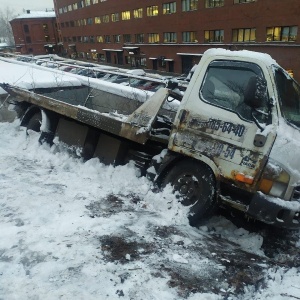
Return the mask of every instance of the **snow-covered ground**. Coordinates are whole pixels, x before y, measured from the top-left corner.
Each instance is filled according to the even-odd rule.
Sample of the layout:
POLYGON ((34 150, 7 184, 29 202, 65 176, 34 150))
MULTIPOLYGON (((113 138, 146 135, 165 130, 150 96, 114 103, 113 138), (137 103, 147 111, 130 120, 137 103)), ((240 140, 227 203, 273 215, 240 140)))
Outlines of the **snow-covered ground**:
POLYGON ((186 220, 186 209, 179 205, 168 188, 160 192, 153 191, 151 182, 138 176, 138 171, 131 165, 114 167, 105 166, 95 159, 85 162, 69 154, 57 144, 52 147, 38 144, 38 133, 31 132, 28 136, 17 120, 12 123, 0 123, 0 299, 85 299, 171 300, 179 299, 200 300, 229 299, 300 299, 300 231, 276 237, 279 231, 274 229, 266 235, 267 229, 253 232, 237 227, 222 216, 216 216, 200 228, 192 228, 186 220))

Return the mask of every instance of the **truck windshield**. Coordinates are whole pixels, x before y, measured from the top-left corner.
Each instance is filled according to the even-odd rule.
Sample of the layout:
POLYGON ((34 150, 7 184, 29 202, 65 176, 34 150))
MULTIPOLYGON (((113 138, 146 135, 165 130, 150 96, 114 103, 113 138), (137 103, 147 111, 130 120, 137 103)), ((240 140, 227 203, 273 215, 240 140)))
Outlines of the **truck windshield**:
POLYGON ((275 74, 276 84, 279 97, 279 101, 282 115, 287 121, 296 126, 300 128, 300 87, 298 83, 288 75, 285 71, 280 69, 276 69, 275 74))

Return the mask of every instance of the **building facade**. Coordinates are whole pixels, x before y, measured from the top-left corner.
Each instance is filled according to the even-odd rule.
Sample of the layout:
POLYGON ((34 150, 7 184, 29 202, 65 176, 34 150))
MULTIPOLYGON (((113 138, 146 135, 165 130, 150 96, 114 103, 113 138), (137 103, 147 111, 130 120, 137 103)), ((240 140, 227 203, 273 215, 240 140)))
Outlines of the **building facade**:
POLYGON ((283 67, 292 71, 296 79, 300 80, 300 40, 298 30, 300 19, 300 0, 171 0, 149 0, 145 1, 127 0, 54 0, 60 36, 66 54, 70 56, 96 60, 118 65, 133 67, 139 67, 167 72, 186 73, 201 58, 201 54, 206 50, 213 47, 235 50, 244 49, 268 53, 283 67))
POLYGON ((40 12, 27 10, 25 14, 20 15, 12 20, 10 22, 12 28, 15 41, 15 45, 18 52, 22 54, 32 54, 34 55, 50 53, 55 53, 59 52, 57 23, 56 20, 56 16, 54 11, 50 11, 40 12))

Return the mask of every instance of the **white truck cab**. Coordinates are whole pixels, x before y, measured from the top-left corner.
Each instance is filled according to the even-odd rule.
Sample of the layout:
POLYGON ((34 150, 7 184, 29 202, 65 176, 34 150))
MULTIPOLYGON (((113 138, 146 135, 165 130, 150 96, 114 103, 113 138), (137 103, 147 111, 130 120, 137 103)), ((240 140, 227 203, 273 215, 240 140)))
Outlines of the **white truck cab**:
POLYGON ((288 228, 298 228, 300 224, 299 212, 300 208, 300 162, 298 158, 300 147, 300 87, 269 55, 247 51, 230 51, 222 49, 212 49, 205 52, 184 95, 175 119, 168 146, 170 150, 198 160, 209 167, 215 175, 218 191, 223 202, 237 208, 258 219, 268 223, 288 228))

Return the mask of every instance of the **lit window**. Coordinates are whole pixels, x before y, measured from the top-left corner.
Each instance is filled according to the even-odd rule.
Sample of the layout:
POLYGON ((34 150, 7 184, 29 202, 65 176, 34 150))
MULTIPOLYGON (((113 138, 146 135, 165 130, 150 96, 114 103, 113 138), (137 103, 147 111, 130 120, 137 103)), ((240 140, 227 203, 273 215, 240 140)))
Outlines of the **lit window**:
POLYGON ((98 0, 92 0, 93 5, 94 4, 98 4, 98 0))
POLYGON ((197 10, 198 2, 198 0, 182 0, 182 11, 190 11, 197 10))
POLYGON ((103 15, 102 18, 103 23, 109 23, 109 15, 103 15))
POLYGON ((235 42, 255 42, 256 40, 256 29, 254 28, 243 28, 241 29, 233 29, 232 34, 232 41, 235 42))
POLYGON ((150 33, 148 36, 148 42, 151 43, 158 43, 159 41, 159 34, 157 33, 150 33))
POLYGON ((176 13, 176 2, 169 2, 171 3, 167 3, 163 4, 163 14, 171 14, 176 13))
POLYGON ((133 12, 133 17, 136 18, 142 18, 143 16, 143 8, 137 8, 139 9, 134 9, 133 12))
POLYGON ((75 3, 73 5, 73 10, 77 10, 78 9, 78 5, 79 4, 75 3))
POLYGON ((205 42, 223 42, 224 40, 224 30, 209 30, 205 31, 205 42))
POLYGON ((177 36, 176 32, 165 32, 164 35, 164 43, 176 43, 177 41, 177 36))
POLYGON ((97 36, 96 39, 97 42, 99 43, 103 43, 103 36, 97 36))
POLYGON ((192 31, 188 32, 183 32, 182 35, 182 41, 185 42, 198 42, 196 38, 196 32, 192 31))
POLYGON ((224 0, 206 0, 205 5, 206 9, 207 8, 219 7, 224 6, 224 0))
POLYGON ((111 18, 112 22, 116 22, 119 21, 119 13, 113 13, 111 16, 111 18))
POLYGON ((123 11, 122 14, 122 20, 130 20, 130 11, 123 11))
POLYGON ((148 6, 147 9, 147 16, 157 16, 158 14, 158 6, 148 6))
POLYGON ((91 2, 90 0, 85 0, 85 6, 90 6, 91 2))
POLYGON ((68 11, 72 11, 72 5, 68 5, 68 11))
POLYGON ((276 41, 291 42, 295 42, 297 38, 297 36, 298 26, 284 26, 280 27, 268 27, 267 30, 267 41, 276 41))
POLYGON ((101 18, 99 17, 95 17, 94 21, 96 25, 97 24, 101 24, 101 18))

